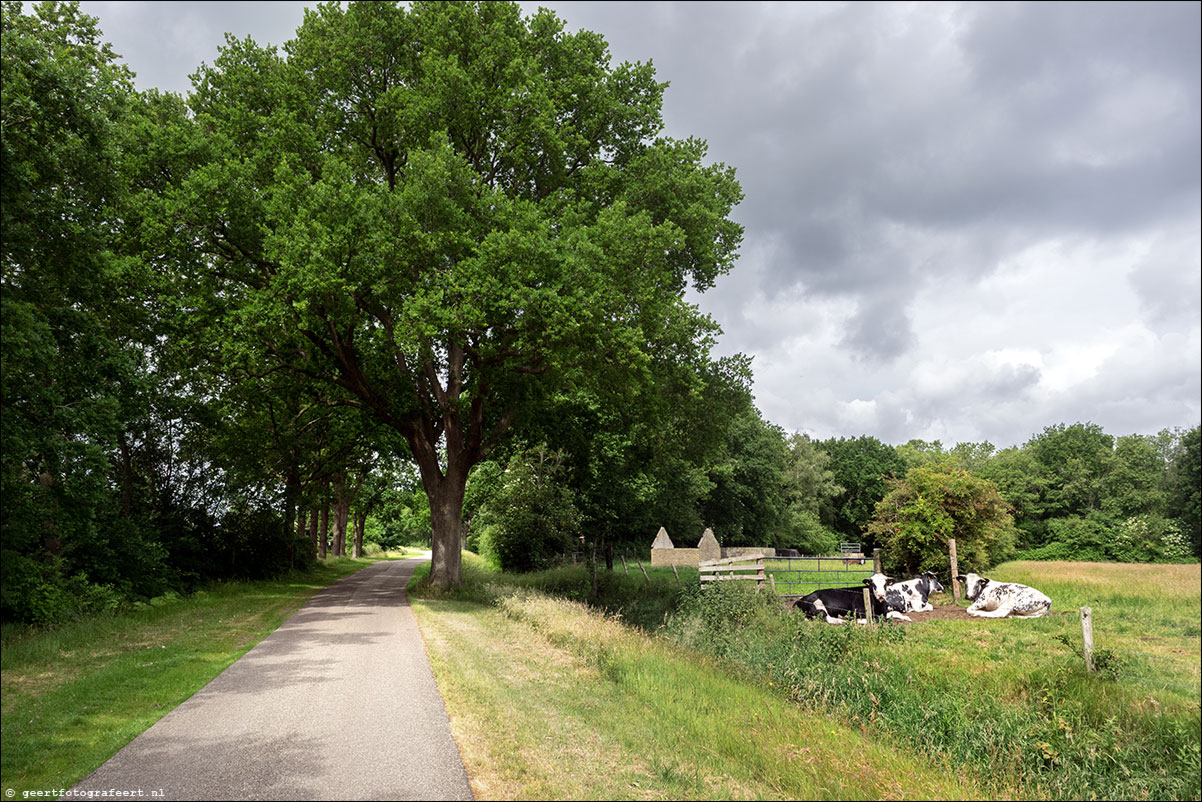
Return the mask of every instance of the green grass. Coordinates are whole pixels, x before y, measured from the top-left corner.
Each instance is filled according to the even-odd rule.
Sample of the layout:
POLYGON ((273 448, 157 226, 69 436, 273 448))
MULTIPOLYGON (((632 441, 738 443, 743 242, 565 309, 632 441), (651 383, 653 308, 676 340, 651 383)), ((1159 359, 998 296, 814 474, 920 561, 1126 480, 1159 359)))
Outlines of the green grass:
MULTIPOLYGON (((439 681, 463 682, 459 711, 483 770, 485 796, 500 796, 514 782, 534 796, 783 796, 896 795, 1061 799, 1199 799, 1199 618, 1202 613, 1199 567, 1011 562, 988 573, 993 579, 1029 583, 1051 595, 1054 614, 1039 620, 963 618, 875 628, 835 627, 782 611, 740 583, 723 583, 703 593, 682 593, 664 577, 618 576, 595 603, 604 608, 665 611, 640 617, 642 633, 626 630, 630 637, 660 636, 619 647, 576 626, 575 602, 589 599, 588 575, 574 568, 510 578, 468 560, 455 611, 439 609, 450 597, 421 601, 423 626, 477 631, 438 659, 439 681), (721 715, 746 723, 736 712, 749 692, 765 693, 792 716, 793 740, 772 734, 774 749, 800 749, 826 771, 839 771, 807 738, 816 735, 799 721, 829 722, 839 737, 852 730, 885 755, 892 749, 918 758, 915 777, 952 776, 965 790, 948 794, 932 783, 925 791, 883 792, 876 785, 820 786, 795 777, 772 786, 770 778, 794 776, 764 756, 743 753, 695 720, 722 706, 696 678, 674 664, 691 659, 701 673, 720 672, 730 684, 713 693, 742 700, 721 715), (641 773, 621 788, 594 784, 587 764, 554 764, 566 776, 551 779, 533 737, 504 734, 524 693, 544 693, 507 676, 537 672, 534 656, 554 653, 596 668, 596 677, 564 685, 527 714, 530 723, 512 726, 536 734, 538 717, 565 716, 578 737, 629 758, 641 773), (626 735, 620 715, 585 710, 583 698, 597 693, 625 702, 628 718, 647 723, 649 704, 674 687, 683 707, 665 716, 675 726, 641 740, 626 735), (1087 674, 1081 655, 1080 605, 1093 608, 1096 648, 1105 658, 1097 675, 1087 674), (710 754, 728 785, 708 783, 687 769, 710 754), (541 607, 525 600, 533 588, 562 598, 541 607), (509 647, 486 647, 490 632, 508 631, 509 647), (759 767, 759 781, 730 767, 742 763, 759 767), (488 652, 495 666, 466 666, 488 652), (655 764, 669 776, 655 781, 655 764), (694 756, 673 762, 666 754, 694 756), (523 660, 528 669, 507 670, 523 660)), ((951 593, 934 597, 936 605, 952 606, 951 593)))
MULTIPOLYGON (((1199 643, 1202 588, 1198 566, 1015 562, 997 567, 990 578, 1029 583, 1052 596, 1054 614, 1038 620, 950 620, 880 628, 835 627, 786 614, 727 584, 700 605, 695 571, 660 569, 600 572, 596 597, 584 565, 517 577, 499 574, 465 554, 463 588, 413 602, 478 795, 501 798, 1158 798, 1199 799, 1199 643), (1101 672, 1089 676, 1081 658, 1079 606, 1092 606, 1101 672)), ((91 619, 48 632, 5 626, 0 644, 3 713, 0 786, 20 791, 70 786, 223 670, 318 590, 370 561, 338 560, 309 575, 263 583, 219 585, 189 599, 164 600, 128 615, 91 619)), ((950 594, 933 597, 936 605, 951 605, 950 594)))
POLYGON ((833 627, 784 613, 732 588, 698 597, 685 605, 664 634, 675 640, 747 669, 786 689, 795 704, 836 714, 887 739, 964 768, 996 795, 1035 798, 1197 799, 1199 795, 1199 730, 1198 639, 1185 634, 1201 613, 1198 566, 1121 566, 1072 563, 1009 563, 988 574, 994 579, 1025 582, 1049 593, 1059 614, 1040 619, 961 619, 877 628, 833 627), (1109 668, 1095 676, 1085 672, 1077 606, 1094 608, 1096 646, 1112 651, 1109 668), (1136 648, 1155 656, 1143 658, 1127 651, 1136 648))
POLYGON ((217 584, 186 598, 163 599, 135 611, 115 616, 90 618, 49 631, 5 625, 0 642, 0 680, 2 720, 0 727, 0 787, 20 791, 70 787, 208 682, 269 633, 317 591, 374 561, 369 559, 332 559, 310 572, 262 582, 217 584))
POLYGON ((682 649, 583 604, 532 590, 532 579, 489 574, 465 554, 469 592, 423 596, 416 582, 410 595, 474 790, 478 798, 534 799, 955 798, 980 791, 954 768, 881 742, 844 721, 783 702, 776 688, 688 649, 682 649))

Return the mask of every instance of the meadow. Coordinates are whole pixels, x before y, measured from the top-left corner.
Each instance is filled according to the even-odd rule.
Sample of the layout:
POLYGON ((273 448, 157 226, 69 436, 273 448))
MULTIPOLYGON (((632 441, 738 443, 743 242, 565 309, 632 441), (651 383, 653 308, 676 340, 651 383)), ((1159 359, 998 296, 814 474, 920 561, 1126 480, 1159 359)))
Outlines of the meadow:
MULTIPOLYGON (((578 796, 708 798, 713 796, 886 798, 891 796, 1071 799, 1197 799, 1199 795, 1199 617, 1202 612, 1199 566, 1071 563, 1008 563, 989 573, 993 579, 1031 583, 1054 598, 1053 615, 1036 620, 915 617, 915 624, 866 628, 807 621, 742 583, 720 583, 702 593, 688 580, 677 586, 670 572, 652 571, 649 579, 615 576, 598 609, 582 606, 589 579, 581 567, 514 578, 494 573, 472 561, 466 586, 457 596, 414 600, 471 774, 489 797, 525 787, 531 796, 578 796), (1080 605, 1093 608, 1099 672, 1087 673, 1081 653, 1080 605), (745 714, 764 709, 764 703, 730 702, 746 693, 767 694, 773 714, 792 716, 788 725, 745 714), (561 729, 573 741, 596 745, 576 760, 554 760, 561 729), (589 778, 613 775, 621 754, 640 756, 618 787, 589 778), (489 671, 482 654, 514 654, 509 672, 489 671), (798 762, 813 769, 812 784, 786 780, 798 762), (724 676, 726 685, 706 686, 690 671, 724 676), (633 719, 652 734, 622 736, 633 719), (887 767, 908 764, 903 783, 887 767), (637 612, 631 619, 616 601, 622 597, 637 612), (587 707, 589 700, 608 699, 610 708, 587 707), (545 681, 557 686, 557 696, 535 686, 545 681), (587 758, 592 752, 611 755, 599 764, 587 758), (759 766, 753 778, 735 767, 759 766), (633 604, 639 596, 671 599, 633 604), (726 737, 705 728, 718 721, 726 737), (505 650, 494 645, 504 631, 505 650), (792 755, 783 763, 768 756, 792 755)), ((933 599, 946 613, 953 604, 948 593, 933 599)))
MULTIPOLYGON (((1035 585, 1053 597, 1053 614, 1039 620, 983 620, 952 614, 881 627, 832 626, 785 611, 771 594, 731 581, 700 592, 696 570, 598 573, 596 591, 584 565, 516 576, 497 573, 472 554, 465 554, 465 583, 455 593, 439 594, 413 584, 412 600, 476 795, 489 798, 727 799, 742 798, 868 798, 1199 799, 1201 584, 1199 566, 1016 562, 1001 565, 990 577, 1035 585), (1087 673, 1081 655, 1080 606, 1093 608, 1098 673, 1087 673)), ((267 583, 218 584, 191 598, 165 598, 125 615, 90 618, 48 632, 9 626, 3 631, 3 787, 32 790, 70 786, 235 660, 321 587, 369 562, 339 559, 311 573, 267 583)), ((960 612, 946 594, 932 597, 941 614, 960 612)))

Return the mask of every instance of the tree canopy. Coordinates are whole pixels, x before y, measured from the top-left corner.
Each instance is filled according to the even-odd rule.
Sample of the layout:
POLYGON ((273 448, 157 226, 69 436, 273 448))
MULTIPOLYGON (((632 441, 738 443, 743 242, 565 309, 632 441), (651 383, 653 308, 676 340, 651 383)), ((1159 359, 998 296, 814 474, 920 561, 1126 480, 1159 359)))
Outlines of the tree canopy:
POLYGON ((228 334, 225 359, 270 358, 276 366, 303 375, 341 404, 360 409, 402 434, 420 468, 434 524, 433 582, 457 583, 460 516, 467 473, 537 401, 571 382, 638 382, 652 363, 709 348, 716 326, 681 297, 688 284, 703 290, 732 266, 742 229, 727 217, 742 195, 730 168, 705 164, 705 143, 660 138, 662 85, 649 64, 611 64, 604 39, 588 30, 572 34, 546 9, 524 20, 515 3, 354 3, 313 9, 284 51, 230 38, 215 64, 203 66, 194 77, 188 145, 155 214, 176 244, 173 268, 196 279, 184 306, 228 334))

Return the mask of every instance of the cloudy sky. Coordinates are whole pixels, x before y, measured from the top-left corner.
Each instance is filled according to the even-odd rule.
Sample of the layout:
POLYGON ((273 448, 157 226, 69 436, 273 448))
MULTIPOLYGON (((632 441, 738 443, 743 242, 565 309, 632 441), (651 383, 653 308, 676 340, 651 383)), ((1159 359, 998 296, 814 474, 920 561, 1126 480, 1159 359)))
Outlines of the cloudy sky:
MULTIPOLYGON (((897 445, 915 437, 952 443, 987 440, 1000 447, 1022 443, 1051 424, 1092 421, 1114 436, 1196 425, 1202 417, 1202 295, 1200 3, 988 4, 636 3, 544 2, 573 29, 586 28, 605 35, 616 61, 652 61, 667 89, 664 112, 668 135, 707 139, 712 159, 735 167, 746 196, 734 215, 746 227, 740 261, 713 290, 694 299, 723 326, 720 352, 752 354, 757 407, 773 423, 820 438, 868 434, 897 445)), ((206 2, 202 3, 83 2, 144 87, 187 93, 190 73, 215 57, 225 32, 282 45, 300 24, 305 3, 206 2)))

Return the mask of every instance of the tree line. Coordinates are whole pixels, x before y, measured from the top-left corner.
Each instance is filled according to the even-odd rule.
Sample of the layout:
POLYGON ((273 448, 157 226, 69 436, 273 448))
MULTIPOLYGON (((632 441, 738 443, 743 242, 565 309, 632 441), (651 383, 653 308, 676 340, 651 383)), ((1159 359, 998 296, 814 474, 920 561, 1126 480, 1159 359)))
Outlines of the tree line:
MULTIPOLYGON (((660 524, 666 526, 678 545, 693 546, 705 527, 712 528, 723 545, 770 546, 814 555, 837 553, 840 541, 884 550, 887 570, 903 573, 948 569, 947 539, 956 538, 960 566, 977 571, 1009 559, 1157 562, 1191 561, 1202 555, 1200 428, 1166 429, 1155 435, 1111 436, 1092 423, 1050 425, 1021 445, 1000 449, 987 442, 944 445, 915 439, 896 447, 869 436, 817 440, 770 425, 746 399, 706 456, 690 468, 695 479, 690 494, 678 484, 656 495, 652 490, 681 475, 679 464, 617 487, 590 478, 587 453, 572 448, 518 447, 507 457, 482 462, 469 481, 465 514, 466 546, 511 571, 543 569, 569 556, 612 559, 615 545, 623 553, 644 554, 660 524), (628 513, 610 521, 606 530, 592 510, 628 513), (626 496, 623 509, 595 496, 626 496)), ((419 511, 426 505, 419 488, 400 484, 389 490, 377 522, 382 540, 420 540, 429 530, 419 511)))
MULTIPOLYGON (((1046 557, 1068 552, 1112 557, 1115 531, 1130 539, 1129 558, 1168 558, 1181 535, 1197 555, 1197 432, 1117 440, 1080 424, 1008 452, 916 443, 894 449, 870 438, 816 442, 765 422, 751 403, 749 359, 711 355, 718 325, 683 299, 687 287, 703 292, 733 265, 743 230, 729 218, 742 193, 731 168, 707 162, 704 141, 662 136, 662 84, 650 64, 612 64, 604 39, 589 31, 569 33, 550 11, 524 18, 513 3, 357 3, 313 9, 283 50, 230 37, 213 65, 199 65, 188 96, 134 90, 131 76, 78 3, 3 3, 2 324, 1 616, 45 624, 197 587, 215 579, 263 577, 363 548, 365 541, 423 540, 433 549, 431 580, 446 587, 458 583, 461 546, 479 548, 507 566, 532 569, 577 551, 610 562, 615 548, 646 543, 661 524, 682 537, 711 525, 724 541, 824 550, 843 537, 886 542, 921 530, 914 517, 890 524, 877 518, 877 503, 926 472, 936 485, 959 469, 994 488, 1014 517, 999 542, 1046 557)), ((939 533, 968 524, 930 518, 939 533)), ((925 564, 921 543, 906 560, 925 564)))

